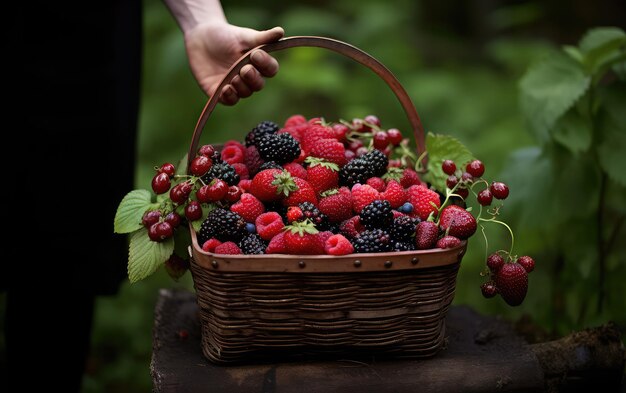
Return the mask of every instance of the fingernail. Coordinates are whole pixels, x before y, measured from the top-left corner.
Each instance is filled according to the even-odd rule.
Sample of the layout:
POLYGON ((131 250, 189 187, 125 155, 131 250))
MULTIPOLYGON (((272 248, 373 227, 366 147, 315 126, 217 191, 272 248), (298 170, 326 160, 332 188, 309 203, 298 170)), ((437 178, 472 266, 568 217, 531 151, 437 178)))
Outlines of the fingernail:
POLYGON ((262 62, 264 58, 264 54, 259 49, 251 54, 251 60, 256 63, 261 62, 262 62))

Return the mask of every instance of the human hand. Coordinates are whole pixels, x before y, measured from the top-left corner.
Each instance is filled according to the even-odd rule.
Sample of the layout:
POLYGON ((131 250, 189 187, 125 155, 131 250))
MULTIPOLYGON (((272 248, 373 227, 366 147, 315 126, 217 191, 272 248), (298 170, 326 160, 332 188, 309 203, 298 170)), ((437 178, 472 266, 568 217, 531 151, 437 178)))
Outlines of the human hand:
MULTIPOLYGON (((201 88, 210 96, 214 94, 218 84, 236 60, 249 50, 259 45, 279 40, 284 34, 284 30, 280 26, 263 32, 236 26, 224 22, 222 23, 213 23, 199 24, 185 34, 185 44, 192 72, 201 88)), ((242 98, 249 97, 252 93, 262 89, 265 82, 264 77, 272 77, 277 73, 279 66, 275 58, 260 49, 251 54, 251 63, 244 66, 231 82, 222 89, 219 101, 226 105, 234 105, 242 98)))

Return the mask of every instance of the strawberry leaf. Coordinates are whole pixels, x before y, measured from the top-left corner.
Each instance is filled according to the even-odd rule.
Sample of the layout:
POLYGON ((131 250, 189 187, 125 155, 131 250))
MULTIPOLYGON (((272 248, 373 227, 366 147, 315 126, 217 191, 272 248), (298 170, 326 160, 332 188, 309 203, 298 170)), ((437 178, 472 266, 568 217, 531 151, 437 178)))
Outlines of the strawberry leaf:
POLYGON ((391 167, 387 169, 387 171, 382 177, 383 180, 397 180, 399 183, 403 175, 404 171, 403 169, 395 167, 391 167))
POLYGON ((174 250, 174 239, 172 238, 160 243, 151 241, 148 236, 148 230, 144 229, 137 231, 131 235, 129 249, 128 276, 131 283, 134 283, 147 277, 155 272, 161 264, 165 263, 174 250))
POLYGON ((156 209, 159 204, 151 204, 151 193, 146 190, 133 190, 126 195, 119 204, 114 220, 114 232, 121 234, 130 233, 142 228, 142 218, 145 212, 150 209, 156 209))
POLYGON ((449 159, 455 162, 458 167, 464 167, 464 164, 474 159, 472 154, 460 141, 453 137, 447 135, 443 135, 428 133, 426 140, 426 149, 428 152, 428 171, 425 178, 430 183, 439 191, 443 193, 446 189, 446 180, 448 176, 443 172, 442 165, 444 160, 449 159))
POLYGON ((568 149, 573 153, 585 152, 590 147, 592 140, 592 131, 590 121, 579 114, 578 110, 572 109, 557 121, 554 127, 551 131, 552 137, 559 143, 568 149))

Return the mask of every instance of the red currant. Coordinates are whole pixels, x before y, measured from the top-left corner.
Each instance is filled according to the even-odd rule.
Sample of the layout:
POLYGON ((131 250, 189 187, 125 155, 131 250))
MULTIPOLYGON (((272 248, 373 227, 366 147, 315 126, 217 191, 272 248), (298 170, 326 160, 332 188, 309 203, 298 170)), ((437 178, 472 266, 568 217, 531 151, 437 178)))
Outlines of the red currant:
POLYGON ((149 236, 151 240, 157 242, 161 242, 173 236, 173 230, 170 224, 166 222, 161 222, 152 225, 148 231, 149 236))
POLYGON ((389 140, 392 145, 397 146, 402 142, 403 138, 402 134, 399 130, 395 128, 392 128, 386 131, 389 138, 389 140))
POLYGON ((490 190, 488 189, 484 189, 478 194, 477 199, 480 205, 484 206, 488 206, 492 203, 492 199, 493 197, 490 190))
POLYGON ((198 156, 193 159, 190 168, 191 174, 197 176, 201 176, 205 174, 211 168, 212 164, 212 160, 205 156, 198 156))
POLYGON ((154 177, 152 181, 152 187, 153 191, 157 194, 162 194, 167 192, 170 188, 171 184, 170 179, 167 173, 160 172, 162 173, 157 173, 154 177))
POLYGON ((215 151, 215 148, 211 145, 204 145, 200 147, 198 151, 198 155, 204 156, 210 158, 212 157, 215 151))
POLYGON ((162 173, 166 173, 170 178, 174 176, 175 174, 175 168, 173 164, 169 163, 164 163, 159 169, 158 171, 162 173))
POLYGON ((481 285, 481 289, 482 295, 486 298, 493 298, 498 292, 497 288, 494 282, 493 281, 489 281, 481 285))
POLYGON ((332 127, 336 139, 341 142, 345 142, 346 141, 346 137, 349 131, 349 128, 344 124, 334 124, 332 127))
POLYGON ((455 163, 451 160, 444 160, 442 164, 442 169, 444 173, 451 176, 452 174, 453 176, 456 170, 456 166, 455 163))
POLYGON ((484 164, 479 160, 474 160, 472 161, 466 165, 466 171, 472 175, 472 176, 477 178, 481 177, 484 173, 485 169, 484 164))
POLYGON ((161 217, 161 212, 157 210, 153 210, 145 213, 142 218, 142 223, 144 227, 149 228, 154 224, 159 222, 159 221, 161 217))
POLYGON ((517 259, 517 263, 521 265, 526 271, 528 273, 532 272, 534 269, 535 263, 533 259, 529 256, 522 256, 517 259))
POLYGON ((453 189, 458 183, 458 179, 456 176, 452 175, 446 179, 446 184, 449 189, 453 189))
POLYGON ((469 196, 469 190, 466 188, 459 188, 454 192, 462 198, 465 199, 469 196))
MULTIPOLYGON (((373 125, 379 127, 381 126, 381 123, 378 117, 374 115, 368 115, 363 119, 364 121, 365 122, 373 125)), ((370 128, 369 125, 368 128, 370 128)))
POLYGON ((201 218, 202 216, 202 209, 200 203, 197 201, 190 201, 185 208, 185 214, 186 218, 190 221, 195 221, 201 218))
POLYGON ((165 218, 164 221, 170 224, 174 229, 178 227, 180 225, 181 221, 181 217, 178 213, 174 212, 170 212, 165 218))
POLYGON ((173 202, 177 204, 181 204, 185 202, 188 198, 190 193, 191 193, 192 187, 188 182, 183 182, 173 187, 170 191, 170 198, 173 202))
POLYGON ((495 198, 500 199, 502 200, 507 198, 509 194, 509 190, 508 186, 504 183, 500 182, 493 182, 490 187, 491 192, 495 198))
POLYGON ((491 271, 491 272, 496 273, 503 267, 505 262, 503 257, 501 256, 497 253, 493 253, 488 256, 486 264, 487 266, 491 271))
POLYGON ((374 134, 373 140, 373 144, 375 148, 382 151, 383 150, 388 146, 389 142, 389 138, 386 132, 382 131, 379 131, 374 134))
POLYGON ((234 186, 230 186, 227 193, 225 197, 225 200, 229 202, 235 202, 239 200, 243 192, 240 187, 234 186))
POLYGON ((466 172, 464 172, 461 177, 461 181, 466 182, 464 183, 469 183, 473 182, 473 177, 470 173, 466 172))

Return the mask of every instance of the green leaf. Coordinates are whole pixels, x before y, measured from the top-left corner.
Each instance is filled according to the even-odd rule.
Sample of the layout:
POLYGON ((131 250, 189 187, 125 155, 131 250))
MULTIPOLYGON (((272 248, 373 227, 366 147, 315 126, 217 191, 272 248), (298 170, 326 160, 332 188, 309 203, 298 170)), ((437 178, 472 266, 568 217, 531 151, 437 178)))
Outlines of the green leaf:
POLYGON ((442 164, 444 160, 449 159, 455 162, 458 168, 463 167, 468 162, 474 159, 472 153, 456 138, 446 135, 434 134, 429 132, 426 138, 426 149, 428 153, 428 172, 424 178, 440 192, 445 192, 446 188, 446 180, 448 176, 442 171, 442 164))
POLYGON ((555 53, 543 61, 530 68, 520 81, 522 111, 536 137, 542 144, 549 140, 549 131, 560 117, 564 115, 587 90, 590 84, 591 78, 584 73, 581 65, 570 57, 560 53, 555 53))
POLYGON ((145 228, 132 234, 131 236, 129 248, 128 274, 130 282, 133 283, 143 279, 155 272, 161 264, 165 263, 174 250, 174 239, 172 238, 160 243, 151 241, 148 236, 147 230, 145 228))
POLYGON ((626 33, 622 30, 616 27, 600 27, 598 28, 590 29, 581 40, 579 45, 582 52, 588 53, 599 48, 603 47, 616 40, 624 40, 626 43, 626 33))
POLYGON ((130 233, 142 228, 141 222, 144 213, 152 206, 151 201, 151 193, 146 190, 133 190, 126 195, 119 204, 114 220, 114 232, 122 234, 126 233, 130 233))
POLYGON ((612 68, 613 70, 621 81, 626 81, 626 61, 625 61, 615 64, 612 68))
POLYGON ((620 82, 612 90, 604 93, 603 98, 605 105, 605 109, 601 115, 601 120, 598 125, 600 137, 600 141, 597 148, 598 158, 601 166, 611 179, 622 186, 626 186, 626 111, 623 110, 626 106, 626 83, 620 82))
POLYGON ((192 222, 192 226, 195 231, 198 232, 200 231, 202 223, 205 221, 209 213, 216 208, 216 205, 211 203, 203 203, 202 205, 201 203, 202 211, 202 217, 199 219, 192 222))
POLYGON ((591 124, 589 120, 580 115, 578 111, 573 108, 558 120, 551 132, 553 139, 568 149, 573 153, 577 153, 585 151, 590 147, 592 140, 592 133, 591 124))
POLYGON ((175 173, 177 175, 186 175, 187 173, 188 159, 188 153, 186 153, 181 159, 178 163, 175 173))

